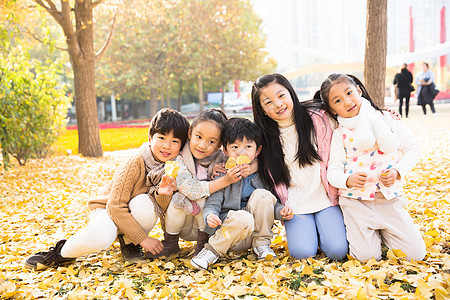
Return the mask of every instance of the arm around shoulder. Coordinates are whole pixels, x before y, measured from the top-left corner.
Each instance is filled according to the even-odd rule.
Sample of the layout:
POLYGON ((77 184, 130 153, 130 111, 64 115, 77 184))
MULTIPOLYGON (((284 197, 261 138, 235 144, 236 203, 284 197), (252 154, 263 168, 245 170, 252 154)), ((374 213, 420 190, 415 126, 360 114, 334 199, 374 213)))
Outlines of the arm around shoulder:
POLYGON ((196 178, 188 169, 183 160, 181 156, 178 156, 176 160, 178 162, 180 169, 178 175, 176 179, 177 183, 178 191, 189 199, 193 201, 203 198, 208 197, 210 194, 209 182, 205 181, 201 181, 196 178))

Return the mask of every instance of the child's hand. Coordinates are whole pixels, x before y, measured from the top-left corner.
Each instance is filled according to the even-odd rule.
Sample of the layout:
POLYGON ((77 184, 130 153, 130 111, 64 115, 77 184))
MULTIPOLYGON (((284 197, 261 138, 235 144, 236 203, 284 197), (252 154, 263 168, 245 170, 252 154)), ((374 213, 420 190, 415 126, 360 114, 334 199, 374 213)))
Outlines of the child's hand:
POLYGON ((163 175, 163 176, 158 189, 158 194, 161 195, 165 195, 170 196, 174 193, 173 192, 177 190, 177 184, 175 179, 167 175, 163 175))
POLYGON ((143 248, 152 254, 155 255, 159 254, 164 248, 163 244, 158 240, 158 239, 150 237, 146 237, 140 244, 143 248))
POLYGON ((367 173, 363 171, 358 171, 360 172, 356 172, 349 177, 348 178, 346 184, 348 188, 355 188, 360 189, 364 188, 364 186, 367 180, 367 173))
POLYGON ((390 168, 392 169, 383 169, 379 175, 379 178, 381 182, 384 186, 388 187, 392 186, 397 178, 397 176, 399 180, 400 178, 398 171, 396 169, 390 168))
POLYGON ((284 206, 281 210, 280 213, 283 218, 283 219, 287 220, 291 220, 293 217, 293 212, 292 208, 288 206, 284 206))
POLYGON ((225 163, 218 163, 213 166, 212 179, 215 179, 218 175, 219 177, 220 173, 225 174, 227 173, 227 169, 225 167, 225 163))
POLYGON ((241 167, 241 175, 244 179, 245 178, 250 175, 252 174, 252 172, 250 164, 242 164, 241 167))
POLYGON ((238 181, 242 178, 241 173, 241 165, 238 165, 234 167, 229 169, 226 174, 225 177, 229 184, 230 184, 234 183, 238 181))
POLYGON ((394 110, 388 107, 386 107, 381 110, 383 110, 389 112, 392 118, 397 120, 401 120, 401 116, 394 110))
POLYGON ((211 226, 209 227, 214 228, 222 224, 222 222, 218 216, 212 213, 210 213, 207 217, 206 221, 207 221, 208 226, 211 226))

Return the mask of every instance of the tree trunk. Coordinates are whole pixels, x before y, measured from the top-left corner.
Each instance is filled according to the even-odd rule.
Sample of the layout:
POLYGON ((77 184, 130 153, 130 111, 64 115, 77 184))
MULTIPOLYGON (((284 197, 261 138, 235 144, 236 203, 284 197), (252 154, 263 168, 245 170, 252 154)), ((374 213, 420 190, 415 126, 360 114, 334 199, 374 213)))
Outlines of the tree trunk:
POLYGON ((74 89, 76 112, 78 131, 78 152, 84 156, 93 157, 99 157, 103 155, 100 139, 97 106, 95 95, 95 82, 94 61, 93 57, 90 59, 81 58, 77 59, 71 59, 74 75, 74 89))
POLYGON ((79 153, 85 156, 98 157, 103 155, 99 132, 97 106, 95 94, 95 66, 96 58, 100 57, 105 51, 108 45, 113 31, 115 20, 115 16, 110 32, 109 36, 99 53, 95 55, 94 48, 94 28, 93 11, 95 7, 104 1, 99 0, 94 3, 90 0, 60 1, 57 6, 52 0, 34 0, 37 4, 48 12, 61 27, 66 38, 67 47, 74 74, 74 90, 78 131, 79 153), (74 28, 73 15, 75 18, 75 30, 74 28))
POLYGON ((221 108, 222 111, 225 112, 225 83, 222 83, 222 93, 221 108))
POLYGON ((155 88, 151 88, 150 91, 150 117, 153 117, 156 113, 158 108, 157 103, 157 89, 155 88))
POLYGON ((71 36, 67 36, 67 42, 71 61, 74 73, 74 89, 78 130, 78 150, 81 155, 92 157, 99 157, 103 155, 102 147, 100 141, 97 106, 95 94, 95 56, 93 46, 94 35, 93 30, 93 12, 91 6, 91 1, 81 2, 76 1, 74 8, 76 12, 76 37, 77 45, 72 45, 71 36))
POLYGON ((203 87, 203 79, 201 75, 198 75, 198 81, 199 99, 199 108, 200 112, 203 111, 204 107, 203 87))
POLYGON ((138 119, 139 117, 137 107, 136 99, 134 99, 136 98, 132 99, 132 105, 133 119, 138 119))
POLYGON ((366 37, 364 68, 364 76, 365 86, 374 102, 380 107, 384 107, 385 89, 386 67, 387 41, 387 0, 367 0, 366 37))
POLYGON ((121 120, 125 120, 126 118, 125 103, 126 102, 122 99, 120 100, 121 112, 121 120))
POLYGON ((183 85, 183 81, 181 80, 179 80, 179 88, 178 92, 177 107, 180 112, 181 112, 182 100, 183 85))
POLYGON ((171 103, 170 92, 170 88, 168 84, 166 87, 166 92, 165 94, 167 98, 166 99, 166 106, 167 108, 171 108, 171 103))

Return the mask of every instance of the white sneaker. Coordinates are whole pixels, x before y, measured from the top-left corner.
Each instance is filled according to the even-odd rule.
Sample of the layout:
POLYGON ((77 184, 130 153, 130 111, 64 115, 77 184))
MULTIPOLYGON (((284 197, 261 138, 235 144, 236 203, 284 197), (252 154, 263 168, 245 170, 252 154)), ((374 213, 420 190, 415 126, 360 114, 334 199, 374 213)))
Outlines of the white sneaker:
POLYGON ((211 264, 213 264, 218 260, 219 256, 217 255, 212 251, 206 248, 203 248, 195 257, 191 259, 191 263, 195 268, 200 269, 207 270, 208 266, 211 264))
POLYGON ((269 245, 260 245, 262 246, 257 246, 253 248, 254 253, 256 254, 258 259, 269 259, 276 258, 276 256, 275 252, 271 249, 269 245))
POLYGON ((437 117, 439 115, 437 113, 433 113, 432 115, 433 117, 437 117))

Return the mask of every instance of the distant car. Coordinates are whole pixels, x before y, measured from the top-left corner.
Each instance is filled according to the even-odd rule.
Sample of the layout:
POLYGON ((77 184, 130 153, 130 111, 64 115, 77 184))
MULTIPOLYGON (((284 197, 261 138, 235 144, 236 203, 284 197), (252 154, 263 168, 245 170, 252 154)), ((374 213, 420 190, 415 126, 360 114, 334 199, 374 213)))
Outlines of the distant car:
POLYGON ((233 113, 246 113, 251 114, 252 112, 252 106, 243 106, 245 107, 241 107, 239 108, 233 109, 233 113))

